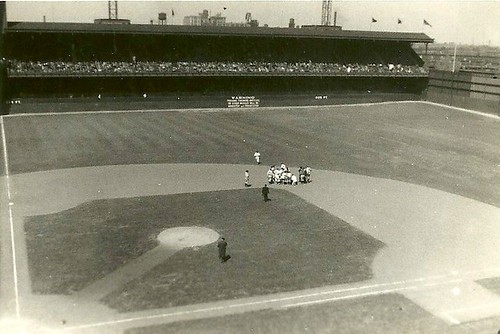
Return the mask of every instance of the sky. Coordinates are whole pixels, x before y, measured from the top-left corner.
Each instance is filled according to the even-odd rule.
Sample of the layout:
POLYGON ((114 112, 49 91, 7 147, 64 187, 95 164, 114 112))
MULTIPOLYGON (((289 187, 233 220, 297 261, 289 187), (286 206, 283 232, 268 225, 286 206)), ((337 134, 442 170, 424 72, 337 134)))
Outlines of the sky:
MULTIPOLYGON (((348 30, 396 31, 405 32, 424 32, 438 43, 449 43, 500 46, 500 0, 478 1, 439 0, 435 1, 401 0, 384 1, 368 0, 363 1, 345 0, 332 0, 332 12, 337 11, 337 24, 348 30), (431 26, 423 24, 424 18, 431 26), (373 24, 372 18, 378 21, 373 24), (398 24, 398 18, 402 23, 398 24)), ((220 13, 227 18, 227 22, 244 22, 247 11, 262 25, 267 24, 271 27, 287 27, 290 18, 294 18, 296 25, 321 24, 322 0, 299 1, 295 0, 271 1, 264 0, 252 1, 120 1, 118 3, 118 18, 131 20, 132 24, 150 24, 151 20, 158 25, 158 13, 163 12, 167 13, 167 24, 182 24, 184 16, 196 15, 206 9, 213 15, 220 13)), ((92 23, 95 18, 108 18, 108 1, 29 1, 7 0, 7 21, 22 21, 43 22, 45 16, 46 22, 75 22, 92 23)))

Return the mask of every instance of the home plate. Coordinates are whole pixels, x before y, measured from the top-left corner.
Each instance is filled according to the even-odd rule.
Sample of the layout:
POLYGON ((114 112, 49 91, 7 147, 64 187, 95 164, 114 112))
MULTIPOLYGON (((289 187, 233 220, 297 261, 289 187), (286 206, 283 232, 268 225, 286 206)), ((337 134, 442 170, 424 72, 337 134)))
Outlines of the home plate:
POLYGON ((193 227, 180 227, 170 228, 163 231, 157 237, 158 241, 161 245, 178 248, 201 246, 209 244, 215 242, 219 238, 219 234, 215 231, 211 229, 203 227, 191 226, 193 227))
POLYGON ((462 281, 454 283, 441 284, 430 287, 424 287, 420 289, 405 291, 403 294, 414 302, 434 315, 446 321, 450 324, 455 325, 466 322, 473 321, 500 315, 500 300, 499 296, 491 292, 480 285, 472 281, 462 281))

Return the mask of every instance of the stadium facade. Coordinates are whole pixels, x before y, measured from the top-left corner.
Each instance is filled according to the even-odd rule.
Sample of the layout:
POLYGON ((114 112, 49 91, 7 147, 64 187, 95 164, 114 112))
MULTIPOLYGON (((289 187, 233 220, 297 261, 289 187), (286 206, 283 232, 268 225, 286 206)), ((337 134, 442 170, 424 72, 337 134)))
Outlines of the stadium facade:
POLYGON ((155 97, 168 97, 197 96, 203 97, 201 107, 225 106, 231 96, 259 96, 261 105, 277 103, 315 103, 327 97, 363 96, 370 99, 392 99, 397 95, 418 99, 428 83, 428 74, 421 59, 412 48, 412 43, 432 43, 433 39, 422 33, 406 33, 290 28, 146 25, 107 25, 80 23, 56 23, 8 22, 4 30, 3 39, 8 66, 8 86, 4 95, 10 100, 24 100, 45 98, 72 99, 155 97), (297 96, 306 96, 306 101, 297 101, 297 96))

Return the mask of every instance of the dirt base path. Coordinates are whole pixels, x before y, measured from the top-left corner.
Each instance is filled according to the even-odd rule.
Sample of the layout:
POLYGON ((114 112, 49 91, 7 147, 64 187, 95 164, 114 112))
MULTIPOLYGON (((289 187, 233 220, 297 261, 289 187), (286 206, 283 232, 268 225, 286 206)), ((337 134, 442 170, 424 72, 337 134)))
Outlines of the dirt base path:
MULTIPOLYGON (((396 181, 330 171, 313 171, 314 183, 297 186, 271 186, 271 199, 274 187, 288 190, 380 240, 387 245, 375 258, 373 280, 366 282, 286 293, 143 312, 119 314, 95 302, 94 298, 79 298, 77 294, 73 296, 35 296, 31 294, 24 236, 23 217, 58 212, 92 200, 244 188, 244 170, 249 169, 254 187, 260 187, 266 182, 265 175, 267 167, 250 165, 170 164, 78 168, 10 176, 9 185, 11 191, 12 215, 2 214, 2 254, 1 291, 3 316, 17 304, 21 318, 29 318, 53 328, 81 331, 98 332, 104 329, 118 333, 127 328, 143 325, 212 316, 272 307, 290 307, 384 293, 401 293, 425 309, 451 324, 455 324, 500 314, 500 298, 474 283, 477 279, 500 276, 500 255, 497 251, 497 238, 500 233, 500 209, 470 199, 424 187, 396 181), (15 256, 7 249, 9 244, 14 244, 15 256), (60 323, 63 315, 71 326, 60 323), (14 266, 17 274, 11 273, 14 266)), ((89 291, 91 296, 107 286, 104 279, 101 288, 89 291)), ((110 274, 116 278, 124 276, 118 272, 110 274)), ((2 206, 10 204, 2 197, 2 206)))

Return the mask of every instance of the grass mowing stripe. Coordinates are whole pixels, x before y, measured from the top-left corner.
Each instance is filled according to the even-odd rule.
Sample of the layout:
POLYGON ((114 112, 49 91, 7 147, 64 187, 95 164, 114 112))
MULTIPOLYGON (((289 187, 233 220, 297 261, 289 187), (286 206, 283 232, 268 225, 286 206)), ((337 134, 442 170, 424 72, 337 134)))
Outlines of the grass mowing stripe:
POLYGON ((266 150, 272 147, 277 137, 272 131, 267 132, 262 128, 257 131, 249 131, 250 123, 246 118, 242 121, 237 118, 239 115, 222 115, 220 122, 223 126, 222 133, 225 134, 230 133, 233 139, 230 146, 234 147, 241 152, 241 148, 244 148, 244 151, 240 161, 244 161, 250 163, 254 163, 253 154, 255 150, 259 150, 263 154, 262 159, 263 163, 266 164, 265 161, 269 161, 269 155, 266 154, 266 150))
POLYGON ((95 123, 105 122, 107 130, 106 135, 107 137, 111 137, 112 141, 111 146, 112 149, 115 154, 121 152, 126 152, 132 147, 131 144, 132 144, 131 135, 127 128, 121 123, 119 119, 114 119, 114 118, 110 121, 108 117, 102 116, 102 119, 100 116, 94 117, 91 116, 83 118, 86 125, 86 132, 90 134, 93 132, 91 132, 95 127, 95 123))
MULTIPOLYGON (((211 131, 207 129, 204 121, 199 122, 199 117, 207 117, 215 116, 213 115, 197 114, 198 117, 193 117, 189 114, 186 114, 184 118, 180 120, 180 125, 188 131, 189 133, 187 140, 192 142, 192 146, 196 149, 198 149, 207 145, 213 149, 214 151, 223 153, 225 152, 232 151, 231 142, 228 142, 226 138, 221 135, 222 134, 220 130, 216 131, 211 131), (215 138, 219 136, 219 139, 215 138)), ((207 157, 204 159, 210 159, 213 157, 207 157)), ((221 125, 222 128, 225 125, 221 125)))
MULTIPOLYGON (((148 139, 151 144, 150 150, 152 149, 162 155, 171 148, 177 145, 170 145, 169 140, 168 131, 166 131, 165 123, 161 117, 161 115, 155 115, 155 117, 150 117, 152 116, 146 114, 142 114, 141 121, 141 129, 148 134, 148 139)), ((162 157, 159 161, 163 161, 164 157, 162 157)))
MULTIPOLYGON (((111 155, 120 155, 119 160, 125 163, 128 163, 128 153, 139 154, 146 151, 150 146, 150 142, 148 136, 138 124, 138 118, 141 115, 133 115, 136 117, 128 117, 126 113, 125 115, 101 115, 106 117, 92 118, 86 117, 92 128, 96 129, 98 135, 106 142, 108 147, 106 150, 111 155)), ((103 161, 107 160, 104 154, 107 152, 102 152, 103 161)))
MULTIPOLYGON (((140 115, 135 115, 138 117, 122 117, 125 115, 113 115, 119 117, 119 121, 123 121, 124 127, 128 133, 128 140, 136 152, 143 152, 147 151, 151 143, 148 137, 148 134, 144 132, 140 124, 140 115)), ((112 119, 106 119, 107 123, 106 123, 108 130, 111 134, 120 128, 119 124, 116 124, 117 120, 113 117, 112 119)), ((112 136, 110 139, 111 143, 115 142, 112 136)))
MULTIPOLYGON (((252 157, 254 150, 262 146, 261 139, 259 141, 258 136, 253 135, 252 138, 242 133, 241 128, 231 127, 229 122, 225 119, 223 115, 217 115, 217 117, 209 117, 204 120, 204 126, 210 131, 214 134, 218 134, 224 138, 226 142, 224 148, 233 148, 233 147, 237 150, 241 150, 240 145, 244 142, 243 146, 248 147, 246 154, 249 156, 247 157, 252 157)), ((242 161, 251 161, 249 159, 242 161)))
POLYGON ((162 150, 161 154, 164 156, 159 161, 172 162, 181 162, 177 160, 179 155, 177 152, 182 152, 189 148, 187 147, 185 139, 182 132, 182 128, 178 127, 177 118, 166 118, 161 120, 161 122, 153 122, 152 126, 163 136, 162 150))
POLYGON ((184 114, 178 114, 177 117, 169 118, 165 125, 167 126, 165 133, 166 137, 167 143, 171 144, 168 148, 167 155, 171 157, 171 162, 184 162, 182 157, 184 153, 198 146, 196 143, 192 142, 189 136, 185 131, 184 127, 183 127, 186 122, 184 119, 184 114))
MULTIPOLYGON (((8 139, 12 142, 8 146, 13 148, 10 153, 9 161, 10 169, 9 174, 16 172, 24 167, 24 161, 28 161, 32 162, 36 161, 41 149, 41 142, 33 139, 35 138, 39 138, 39 128, 34 125, 34 120, 30 120, 29 118, 23 118, 18 123, 16 119, 9 119, 9 125, 14 130, 8 139), (21 122, 22 126, 17 126, 21 122), (17 163, 18 159, 21 163, 17 163)), ((5 116, 2 116, 2 121, 6 120, 5 116)))
POLYGON ((196 132, 204 138, 208 139, 208 143, 211 145, 215 145, 222 149, 226 149, 231 146, 232 140, 228 140, 228 138, 223 134, 224 126, 225 125, 221 124, 217 127, 210 124, 209 121, 210 119, 214 118, 214 115, 204 114, 199 113, 195 114, 191 114, 187 115, 187 120, 191 123, 191 125, 196 127, 196 132))
POLYGON ((268 122, 263 122, 263 119, 259 119, 251 122, 247 117, 242 121, 234 117, 225 117, 224 121, 225 127, 230 127, 235 131, 239 132, 246 140, 248 144, 252 143, 255 145, 255 149, 263 150, 261 146, 284 146, 286 142, 291 143, 293 147, 303 144, 297 139, 297 136, 287 136, 286 134, 282 134, 283 128, 268 122), (269 128, 269 132, 265 130, 269 128))
MULTIPOLYGON (((135 148, 138 143, 142 143, 141 147, 144 147, 144 143, 149 143, 150 139, 138 139, 141 133, 145 132, 142 126, 138 126, 138 118, 140 118, 142 114, 138 115, 120 114, 122 115, 116 115, 118 119, 112 119, 112 125, 110 125, 111 134, 119 133, 120 142, 119 147, 120 152, 129 152, 130 148, 135 148)), ((149 132, 148 134, 145 136, 149 136, 149 132)), ((134 150, 137 152, 137 149, 134 150)))
MULTIPOLYGON (((98 152, 98 154, 102 154, 105 152, 114 152, 113 142, 114 137, 110 137, 113 135, 108 131, 108 128, 106 120, 97 120, 93 122, 87 122, 84 118, 84 126, 87 130, 92 136, 93 140, 89 141, 90 148, 92 152, 98 152)), ((70 138, 67 140, 71 140, 70 138)))
MULTIPOLYGON (((96 135, 96 130, 87 119, 78 117, 68 117, 66 123, 68 130, 65 134, 65 139, 66 150, 64 150, 75 166, 78 166, 82 160, 87 160, 88 155, 99 155, 103 148, 103 146, 96 135)), ((88 166, 89 162, 86 163, 88 166)))
MULTIPOLYGON (((205 127, 203 122, 198 121, 199 117, 204 117, 204 114, 197 113, 195 114, 183 114, 182 118, 178 120, 182 128, 186 129, 189 134, 186 139, 193 142, 193 145, 196 150, 201 145, 207 145, 212 148, 223 150, 224 148, 224 138, 216 139, 214 138, 217 136, 221 137, 219 132, 208 131, 205 127)), ((209 117, 214 115, 208 115, 209 117)))
POLYGON ((120 145, 120 151, 126 152, 131 146, 135 152, 143 152, 151 146, 152 142, 149 136, 149 133, 144 130, 141 120, 143 114, 135 115, 121 114, 119 115, 115 115, 111 118, 107 119, 108 124, 108 128, 111 134, 118 132, 121 136, 120 145), (125 147, 121 146, 125 145, 125 147))

